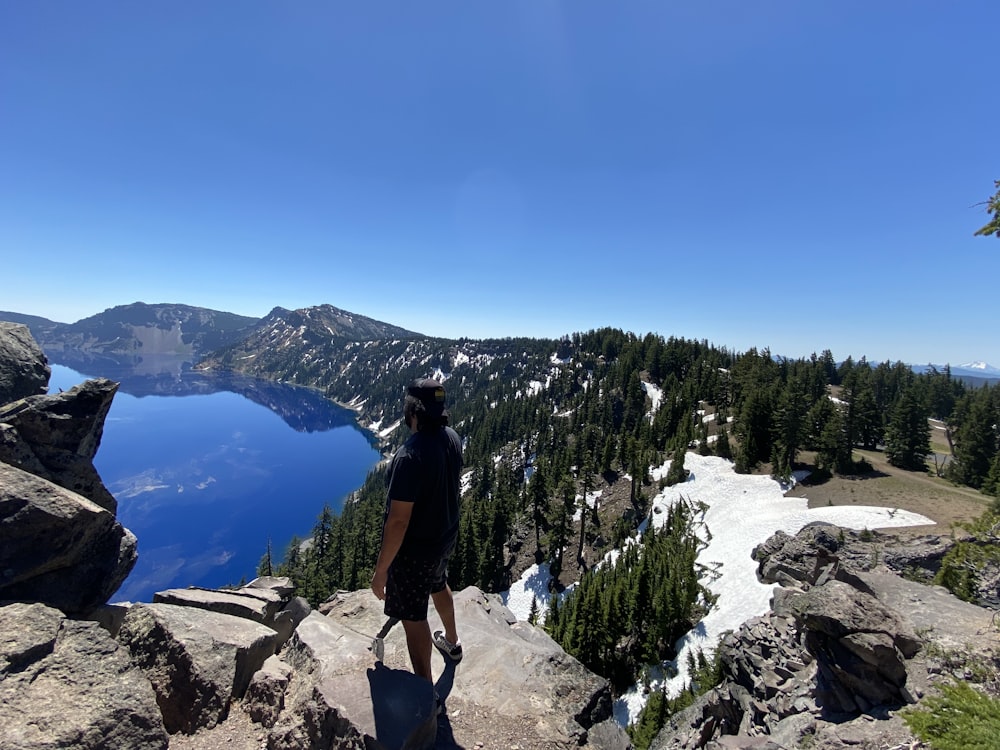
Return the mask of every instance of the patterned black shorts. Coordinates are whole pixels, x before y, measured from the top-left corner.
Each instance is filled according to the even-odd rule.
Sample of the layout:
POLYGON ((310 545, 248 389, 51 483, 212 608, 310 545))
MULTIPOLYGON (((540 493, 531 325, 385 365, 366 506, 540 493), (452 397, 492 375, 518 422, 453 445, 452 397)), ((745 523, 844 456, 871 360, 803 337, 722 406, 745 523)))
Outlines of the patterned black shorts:
POLYGON ((447 582, 447 567, 449 555, 439 558, 422 558, 399 553, 389 568, 387 579, 384 612, 386 616, 413 621, 422 621, 427 619, 429 595, 443 590, 447 582))

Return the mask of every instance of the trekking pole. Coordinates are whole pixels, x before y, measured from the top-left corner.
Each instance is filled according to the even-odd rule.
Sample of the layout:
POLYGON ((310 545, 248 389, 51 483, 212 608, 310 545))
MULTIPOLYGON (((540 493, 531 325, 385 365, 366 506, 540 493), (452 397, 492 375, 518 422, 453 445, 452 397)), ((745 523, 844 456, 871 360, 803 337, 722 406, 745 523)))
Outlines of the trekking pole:
POLYGON ((369 649, 375 656, 377 662, 382 662, 384 655, 384 639, 392 628, 399 622, 399 618, 389 617, 381 629, 372 641, 371 645, 369 649))

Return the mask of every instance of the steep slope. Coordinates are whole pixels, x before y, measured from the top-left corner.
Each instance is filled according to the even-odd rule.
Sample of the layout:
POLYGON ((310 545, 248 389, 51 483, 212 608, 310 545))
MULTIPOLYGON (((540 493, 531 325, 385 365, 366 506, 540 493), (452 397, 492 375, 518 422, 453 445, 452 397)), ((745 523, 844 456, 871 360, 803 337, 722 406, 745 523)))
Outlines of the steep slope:
POLYGON ((377 430, 385 420, 396 419, 404 384, 433 372, 441 379, 458 378, 449 384, 449 401, 454 406, 473 393, 479 394, 491 379, 515 390, 526 389, 533 378, 544 377, 557 342, 537 339, 455 340, 432 338, 324 305, 295 311, 274 308, 252 335, 237 343, 207 356, 195 369, 233 371, 250 376, 321 388, 328 397, 358 410, 360 423, 377 430))
POLYGON ((329 304, 292 311, 279 307, 274 308, 247 337, 210 354, 204 362, 205 368, 220 368, 266 378, 287 380, 307 384, 300 375, 296 376, 297 367, 311 372, 317 357, 325 357, 328 350, 336 350, 351 341, 370 341, 423 338, 421 334, 339 309, 329 304))

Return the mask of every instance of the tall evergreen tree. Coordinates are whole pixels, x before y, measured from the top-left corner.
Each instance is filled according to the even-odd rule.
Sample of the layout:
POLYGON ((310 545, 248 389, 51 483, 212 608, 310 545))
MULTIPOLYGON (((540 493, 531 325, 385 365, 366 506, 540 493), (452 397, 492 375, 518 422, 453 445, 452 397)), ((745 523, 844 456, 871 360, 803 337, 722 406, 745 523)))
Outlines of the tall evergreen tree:
POLYGON ((978 489, 982 487, 989 474, 991 465, 998 448, 997 427, 999 420, 997 410, 993 406, 991 389, 985 387, 968 395, 963 406, 964 417, 956 431, 954 457, 949 474, 955 481, 978 489))
POLYGON ((886 433, 886 456, 889 463, 896 467, 913 470, 926 470, 926 459, 931 454, 930 439, 930 429, 926 407, 917 400, 913 388, 905 391, 891 412, 886 433))
POLYGON ((665 479, 667 486, 672 486, 686 481, 688 473, 684 466, 684 461, 686 453, 685 446, 678 444, 672 455, 670 466, 665 479))
POLYGON ((985 494, 992 495, 1000 498, 1000 450, 994 456, 991 466, 986 478, 983 483, 981 491, 985 494))

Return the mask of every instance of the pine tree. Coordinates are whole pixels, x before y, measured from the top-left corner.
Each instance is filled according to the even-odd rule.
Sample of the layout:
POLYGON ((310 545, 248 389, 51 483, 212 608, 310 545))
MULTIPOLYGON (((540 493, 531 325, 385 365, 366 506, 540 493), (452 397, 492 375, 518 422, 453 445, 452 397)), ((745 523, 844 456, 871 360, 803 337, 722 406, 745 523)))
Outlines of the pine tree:
POLYGON ((535 470, 529 482, 528 493, 532 511, 532 518, 535 535, 535 552, 537 558, 541 551, 541 539, 548 502, 548 486, 546 473, 539 464, 535 470))
POLYGON ((729 459, 733 458, 729 439, 727 426, 723 423, 719 428, 714 448, 715 455, 722 458, 729 459))
POLYGON ((876 403, 872 389, 868 387, 862 387, 855 397, 854 410, 855 428, 854 440, 867 450, 874 450, 884 437, 884 430, 880 411, 876 403))
POLYGON ((985 481, 983 482, 982 491, 985 494, 992 495, 1000 498, 1000 450, 995 455, 991 464, 990 470, 985 481))
POLYGON ((257 565, 257 576, 273 576, 272 554, 271 539, 269 535, 267 539, 266 550, 265 554, 257 565))
POLYGON ((536 625, 538 620, 539 612, 539 608, 536 596, 533 594, 529 611, 528 620, 529 624, 536 625))
POLYGON ((913 470, 926 470, 926 458, 931 454, 930 439, 930 430, 926 409, 915 397, 914 391, 911 387, 905 391, 891 412, 886 433, 886 456, 889 463, 896 467, 913 470))
POLYGON ((673 453, 670 465, 665 479, 667 486, 672 486, 687 481, 688 472, 684 466, 684 462, 686 451, 684 446, 678 445, 673 453))
POLYGON ((954 460, 951 466, 950 476, 957 482, 979 489, 987 478, 997 449, 996 427, 998 416, 991 404, 989 389, 985 388, 969 395, 964 417, 956 432, 954 460))

